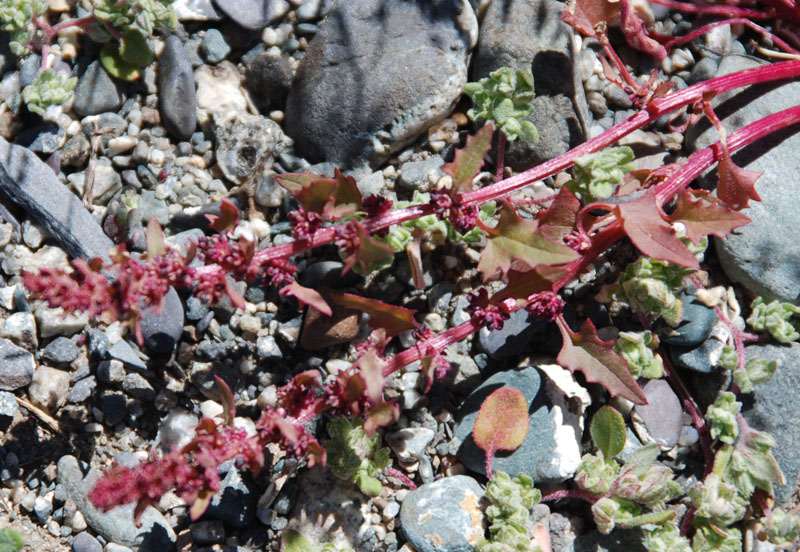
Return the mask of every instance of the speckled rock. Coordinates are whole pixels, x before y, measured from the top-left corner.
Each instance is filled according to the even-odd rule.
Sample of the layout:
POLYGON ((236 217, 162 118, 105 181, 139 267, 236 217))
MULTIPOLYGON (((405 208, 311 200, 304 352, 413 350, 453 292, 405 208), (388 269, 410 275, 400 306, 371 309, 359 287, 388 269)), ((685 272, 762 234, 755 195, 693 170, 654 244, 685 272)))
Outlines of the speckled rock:
POLYGON ((12 391, 28 385, 34 376, 35 366, 34 356, 29 352, 15 345, 9 340, 0 338, 0 390, 12 391))
POLYGON ((241 184, 255 177, 271 167, 273 160, 290 142, 283 134, 279 126, 273 121, 258 115, 252 115, 241 112, 226 113, 215 113, 212 118, 216 143, 215 155, 219 167, 227 179, 237 184, 241 184))
POLYGON ((311 42, 295 76, 286 104, 286 131, 295 141, 295 150, 311 162, 332 161, 351 166, 367 162, 374 165, 413 140, 432 125, 447 116, 461 95, 463 86, 467 81, 466 66, 467 56, 477 37, 477 20, 467 0, 444 0, 424 2, 353 0, 334 5, 311 42))
POLYGON ((521 370, 510 370, 497 373, 487 379, 465 400, 456 416, 455 436, 463 442, 457 454, 466 467, 478 473, 485 474, 485 452, 474 443, 472 431, 480 406, 488 395, 497 389, 508 386, 521 390, 529 404, 530 422, 529 430, 525 440, 519 448, 510 452, 501 451, 496 454, 492 463, 493 470, 506 472, 512 477, 524 472, 538 482, 553 482, 562 481, 574 474, 580 463, 580 443, 582 432, 581 419, 573 413, 563 393, 547 376, 543 376, 536 367, 528 367, 521 370))
POLYGON ((480 485, 470 477, 456 474, 422 486, 408 494, 403 502, 400 512, 400 519, 404 534, 417 552, 447 552, 472 550, 472 546, 484 539, 483 517, 480 505, 484 492, 480 485))
MULTIPOLYGON (((763 173, 755 185, 762 202, 750 202, 750 207, 741 211, 753 220, 747 225, 736 229, 722 240, 716 238, 716 252, 723 269, 729 278, 742 284, 755 294, 791 302, 800 301, 800 243, 791 231, 775 231, 795 228, 797 216, 796 202, 786 199, 800 197, 800 182, 796 177, 800 169, 800 161, 796 154, 800 147, 800 136, 795 126, 760 140, 732 156, 739 166, 763 173)), ((788 82, 780 87, 770 83, 720 95, 713 102, 715 111, 729 132, 783 109, 794 106, 800 90, 800 83, 788 82)), ((700 149, 719 139, 717 133, 704 119, 687 132, 687 146, 700 149)), ((721 60, 716 77, 766 63, 746 56, 730 54, 721 60)), ((715 174, 708 179, 716 182, 715 174)))

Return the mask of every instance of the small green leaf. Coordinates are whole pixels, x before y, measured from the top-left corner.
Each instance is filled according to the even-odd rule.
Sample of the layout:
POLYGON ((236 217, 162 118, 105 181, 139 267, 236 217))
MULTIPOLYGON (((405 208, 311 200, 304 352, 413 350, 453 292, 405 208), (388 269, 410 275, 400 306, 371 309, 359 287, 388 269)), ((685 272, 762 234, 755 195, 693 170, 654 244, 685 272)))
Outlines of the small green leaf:
POLYGON ((148 44, 145 36, 137 30, 129 30, 123 35, 119 51, 120 56, 122 60, 135 67, 143 68, 151 64, 154 59, 153 54, 148 44))
POLYGON ((0 531, 0 552, 19 552, 25 545, 23 538, 16 530, 9 528, 2 528, 0 531))
POLYGON ((312 552, 314 549, 305 537, 304 537, 297 531, 287 529, 283 531, 281 538, 281 552, 312 552))
POLYGON ((610 197, 614 191, 623 181, 625 174, 635 169, 633 164, 634 154, 629 146, 607 148, 599 152, 577 158, 573 170, 573 180, 566 183, 566 188, 582 201, 587 204, 610 197))
POLYGON ((800 313, 800 307, 792 304, 775 300, 767 304, 762 297, 757 297, 751 305, 751 314, 747 319, 747 323, 753 328, 759 331, 769 331, 773 338, 782 343, 789 343, 800 338, 800 334, 796 329, 800 324, 797 320, 793 320, 794 316, 800 313))
POLYGON ((739 434, 739 429, 736 419, 737 414, 740 412, 742 404, 735 400, 735 395, 731 392, 720 392, 715 402, 709 406, 705 417, 710 426, 710 434, 713 439, 718 439, 724 443, 733 444, 736 440, 739 434))
POLYGON ((753 358, 746 362, 744 370, 734 370, 733 375, 734 382, 739 388, 740 392, 745 393, 752 392, 755 384, 764 383, 768 382, 772 377, 777 369, 779 363, 775 360, 767 360, 759 358, 753 358))
POLYGON ((595 444, 602 452, 606 458, 612 458, 618 454, 623 450, 626 440, 626 426, 623 417, 617 410, 610 406, 603 406, 593 417, 590 428, 590 434, 595 444))
POLYGON ((139 78, 140 74, 139 68, 127 62, 122 58, 118 49, 110 44, 106 44, 100 51, 100 61, 106 71, 112 76, 121 80, 129 81, 133 81, 139 78))
POLYGON ((487 457, 486 474, 491 478, 491 461, 496 450, 512 451, 518 448, 524 441, 529 429, 528 403, 521 391, 512 387, 503 387, 492 392, 484 401, 475 420, 472 433, 475 444, 486 452, 487 457))

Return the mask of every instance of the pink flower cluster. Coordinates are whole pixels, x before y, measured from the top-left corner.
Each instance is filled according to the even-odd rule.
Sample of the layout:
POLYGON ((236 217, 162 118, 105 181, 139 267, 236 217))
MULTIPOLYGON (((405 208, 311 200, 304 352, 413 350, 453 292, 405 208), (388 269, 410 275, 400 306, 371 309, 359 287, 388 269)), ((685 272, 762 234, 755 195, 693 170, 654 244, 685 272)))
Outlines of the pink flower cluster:
POLYGON ((473 205, 461 205, 458 201, 454 200, 450 192, 443 190, 431 191, 431 204, 433 205, 435 214, 442 220, 448 220, 458 232, 462 234, 471 230, 476 226, 478 219, 478 209, 473 205))
POLYGON ((503 328, 505 320, 510 317, 510 313, 513 309, 512 304, 504 301, 499 304, 490 304, 488 293, 485 288, 481 288, 477 293, 471 294, 467 297, 470 304, 467 310, 481 325, 486 327, 491 330, 499 330, 503 328))

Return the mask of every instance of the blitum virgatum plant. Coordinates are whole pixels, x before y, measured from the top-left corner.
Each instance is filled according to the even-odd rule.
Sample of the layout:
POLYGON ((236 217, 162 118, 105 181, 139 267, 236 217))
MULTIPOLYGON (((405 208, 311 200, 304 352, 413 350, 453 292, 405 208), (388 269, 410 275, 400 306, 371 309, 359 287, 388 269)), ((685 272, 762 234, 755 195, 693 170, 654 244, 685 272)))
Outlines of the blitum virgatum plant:
MULTIPOLYGON (((169 286, 186 287, 212 303, 227 294, 235 306, 244 308, 244 301, 229 284, 227 277, 274 286, 281 293, 330 316, 332 303, 370 314, 371 334, 356 346, 359 356, 350 369, 328 377, 314 369, 296 375, 279 390, 277 404, 264 410, 254 437, 244 436, 230 426, 204 419, 192 444, 135 468, 116 466, 100 480, 90 498, 101 510, 136 501, 137 514, 172 487, 190 504, 193 519, 200 515, 219 484, 214 478, 186 477, 232 459, 257 471, 263 462, 259 452, 270 443, 312 465, 326 463, 326 450, 305 428, 308 421, 323 414, 362 420, 367 436, 398 419, 400 405, 383 394, 387 378, 411 362, 420 361, 428 389, 451 368, 443 354, 448 347, 484 328, 499 330, 512 313, 520 308, 556 325, 563 339, 557 363, 637 405, 647 402, 634 374, 655 377, 661 369, 693 419, 704 455, 705 475, 678 530, 668 524, 676 513, 665 505, 679 494, 671 470, 657 462, 658 448, 644 447, 621 463, 614 458, 620 439, 594 436, 601 453, 586 456, 575 480, 579 488, 554 493, 543 500, 571 497, 588 499, 600 530, 643 524, 656 527, 648 536, 650 550, 679 549, 722 550, 738 539, 739 503, 748 500, 754 516, 764 514, 761 536, 786 541, 798 527, 792 515, 769 510, 771 484, 783 478, 771 454, 772 438, 749 427, 726 394, 704 419, 674 370, 652 348, 658 346, 652 335, 622 336, 622 341, 603 341, 589 318, 572 327, 564 317, 562 291, 624 238, 643 255, 624 271, 612 292, 640 316, 645 331, 658 317, 674 327, 683 315, 677 297, 693 280, 707 236, 723 237, 751 220, 740 211, 759 198, 755 186, 758 174, 736 166, 730 154, 756 141, 800 122, 800 106, 777 112, 728 134, 710 104, 715 96, 741 87, 800 77, 799 52, 752 20, 779 18, 800 25, 800 10, 791 2, 772 0, 744 5, 667 3, 671 8, 720 18, 677 38, 652 33, 631 1, 582 0, 567 3, 563 19, 601 45, 606 75, 626 92, 638 110, 634 115, 566 153, 540 165, 482 187, 475 186, 495 130, 492 120, 475 133, 443 168, 447 182, 430 194, 430 201, 397 209, 384 197, 362 197, 354 179, 337 171, 333 177, 304 173, 276 177, 301 206, 289 215, 295 241, 257 251, 254 243, 235 233, 239 213, 227 202, 211 227, 219 233, 199 240, 183 255, 167 247, 158 224, 148 224, 147 254, 139 259, 120 246, 110 255, 111 262, 74 260, 72 272, 50 269, 23 275, 24 284, 39 298, 68 312, 84 311, 107 322, 122 320, 139 338, 138 321, 143 309, 159 307, 169 286), (381 239, 392 227, 430 215, 449 222, 457 233, 482 232, 485 245, 477 267, 485 284, 471 294, 468 321, 438 334, 418 323, 413 310, 349 293, 322 292, 299 285, 291 257, 330 243, 339 248, 345 270, 370 271, 393 257, 395 250, 381 239), (789 60, 721 76, 674 91, 654 73, 645 82, 633 78, 612 47, 606 29, 616 23, 631 46, 662 60, 672 47, 688 42, 713 27, 739 22, 770 38, 789 60), (691 155, 685 162, 631 174, 627 151, 603 152, 621 138, 665 116, 688 110, 694 119, 705 115, 720 132, 721 141, 691 155), (514 192, 578 164, 572 188, 565 186, 542 201, 532 219, 521 216, 514 192), (715 195, 689 185, 716 163, 719 180, 715 195), (387 346, 399 333, 411 331, 417 342, 397 355, 386 355, 387 346), (488 201, 497 204, 497 212, 484 221, 477 213, 488 201), (719 496, 732 499, 733 510, 715 507, 719 496)), ((719 307, 720 319, 730 327, 736 381, 753 385, 774 371, 770 364, 746 364, 743 344, 760 336, 743 332, 719 307)), ((794 330, 792 308, 756 304, 754 326, 788 339, 794 330)), ((604 423, 620 428, 614 414, 606 411, 604 423)), ((487 452, 502 448, 489 437, 487 452)))

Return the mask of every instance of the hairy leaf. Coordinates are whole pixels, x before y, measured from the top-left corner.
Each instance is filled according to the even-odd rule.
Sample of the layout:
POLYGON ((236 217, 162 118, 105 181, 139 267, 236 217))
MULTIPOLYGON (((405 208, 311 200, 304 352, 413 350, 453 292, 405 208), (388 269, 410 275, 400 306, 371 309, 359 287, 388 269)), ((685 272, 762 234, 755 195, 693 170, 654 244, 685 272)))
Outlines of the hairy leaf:
POLYGON ((677 236, 670 224, 663 218, 662 213, 656 202, 655 189, 651 187, 645 194, 631 201, 615 205, 613 209, 615 215, 620 221, 625 232, 634 244, 642 253, 651 258, 670 262, 683 266, 698 269, 699 265, 697 259, 688 248, 677 236))
POLYGON ((621 396, 637 404, 647 404, 646 395, 628 370, 626 361, 614 352, 614 340, 603 341, 598 338, 595 327, 590 319, 586 319, 579 333, 573 333, 567 326, 562 317, 558 317, 557 323, 562 334, 563 342, 562 348, 557 358, 557 363, 571 371, 580 370, 588 381, 599 383, 605 387, 612 396, 621 396))
POLYGON ((750 218, 729 208, 719 200, 712 196, 708 191, 683 189, 678 196, 676 210, 667 218, 671 222, 680 222, 685 226, 687 238, 696 245, 700 244, 703 237, 709 235, 714 235, 720 238, 727 236, 734 229, 752 222, 750 218))
POLYGON ((726 155, 719 161, 718 168, 719 181, 717 187, 717 197, 736 210, 740 210, 749 206, 749 200, 762 201, 755 188, 755 183, 762 173, 741 168, 734 163, 730 156, 726 155))
POLYGON ((475 420, 472 434, 475 444, 486 452, 487 457, 486 464, 487 476, 491 478, 491 462, 495 452, 499 450, 512 451, 518 448, 524 441, 529 429, 528 403, 521 391, 512 387, 503 387, 491 393, 484 401, 475 420))
POLYGON ((331 292, 327 294, 332 301, 344 307, 355 309, 370 315, 369 326, 375 329, 383 328, 386 332, 386 336, 390 338, 404 331, 416 329, 419 325, 414 318, 415 310, 389 304, 379 300, 367 298, 352 294, 331 292))
POLYGON ((313 289, 302 286, 295 280, 291 280, 293 281, 281 288, 279 292, 281 296, 287 295, 295 297, 303 304, 312 306, 327 316, 332 316, 332 310, 320 293, 313 289))
POLYGON ((597 447, 601 450, 605 458, 612 458, 618 454, 623 450, 626 440, 626 426, 621 414, 617 410, 610 406, 606 405, 599 410, 593 417, 590 427, 590 432, 592 439, 597 447))
POLYGON ((500 213, 500 218, 496 226, 488 230, 487 243, 478 265, 478 270, 483 273, 484 281, 495 279, 499 275, 505 276, 512 268, 521 272, 542 265, 551 265, 567 263, 578 258, 579 254, 563 243, 554 242, 543 235, 539 230, 537 220, 523 220, 511 205, 506 203, 500 213))
POLYGON ((314 550, 314 549, 306 538, 297 531, 287 529, 282 532, 281 539, 281 552, 309 552, 314 550))
POLYGON ((471 191, 473 178, 477 175, 483 165, 484 156, 489 151, 494 130, 494 126, 490 121, 476 133, 467 139, 465 147, 456 151, 453 160, 442 167, 443 171, 452 177, 452 190, 454 194, 462 193, 471 191))

